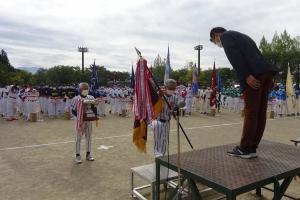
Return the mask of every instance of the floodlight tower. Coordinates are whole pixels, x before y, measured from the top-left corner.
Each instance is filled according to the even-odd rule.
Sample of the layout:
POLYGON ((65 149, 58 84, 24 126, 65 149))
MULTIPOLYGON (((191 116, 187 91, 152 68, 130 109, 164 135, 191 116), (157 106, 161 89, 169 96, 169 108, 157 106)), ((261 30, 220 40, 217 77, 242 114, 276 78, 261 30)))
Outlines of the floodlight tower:
POLYGON ((203 48, 203 45, 198 45, 194 47, 195 48, 193 49, 198 51, 198 77, 200 74, 200 52, 203 48))
POLYGON ((84 73, 84 53, 88 52, 88 48, 86 47, 78 47, 78 52, 81 52, 82 54, 82 73, 84 73))

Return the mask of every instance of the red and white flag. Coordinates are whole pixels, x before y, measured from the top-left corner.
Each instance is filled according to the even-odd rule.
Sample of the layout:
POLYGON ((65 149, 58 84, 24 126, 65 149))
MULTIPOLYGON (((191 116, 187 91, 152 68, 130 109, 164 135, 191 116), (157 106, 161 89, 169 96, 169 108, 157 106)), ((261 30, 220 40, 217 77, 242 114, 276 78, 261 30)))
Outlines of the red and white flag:
POLYGON ((85 110, 84 106, 85 107, 82 99, 80 97, 77 101, 76 105, 77 111, 76 124, 76 128, 77 132, 81 132, 79 133, 83 134, 83 127, 84 121, 83 123, 84 108, 85 110))

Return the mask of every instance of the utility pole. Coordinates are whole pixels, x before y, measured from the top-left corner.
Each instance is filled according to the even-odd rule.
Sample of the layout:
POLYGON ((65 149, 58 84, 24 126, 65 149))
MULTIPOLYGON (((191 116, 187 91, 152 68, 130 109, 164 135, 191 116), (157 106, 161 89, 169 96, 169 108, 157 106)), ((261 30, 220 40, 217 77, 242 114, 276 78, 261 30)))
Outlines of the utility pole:
POLYGON ((81 52, 82 54, 82 73, 84 73, 84 53, 88 52, 88 48, 86 47, 78 47, 78 52, 81 52))

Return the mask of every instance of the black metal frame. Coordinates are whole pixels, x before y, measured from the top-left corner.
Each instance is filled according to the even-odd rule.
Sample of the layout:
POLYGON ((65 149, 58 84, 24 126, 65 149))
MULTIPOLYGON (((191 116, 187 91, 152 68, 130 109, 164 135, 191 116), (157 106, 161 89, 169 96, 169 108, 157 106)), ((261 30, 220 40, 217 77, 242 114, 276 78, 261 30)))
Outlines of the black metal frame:
MULTIPOLYGON (((209 180, 187 171, 185 169, 181 169, 182 176, 189 181, 192 191, 192 199, 202 200, 202 198, 196 186, 195 181, 199 182, 215 190, 220 193, 224 194, 228 200, 235 200, 238 195, 254 190, 256 190, 256 193, 258 196, 261 195, 261 188, 264 188, 265 186, 274 183, 274 200, 280 200, 284 195, 292 180, 294 176, 300 174, 300 165, 299 168, 290 171, 279 175, 275 177, 270 177, 265 179, 261 181, 255 182, 246 186, 243 186, 237 189, 232 190, 216 183, 209 180), (279 183, 280 180, 283 180, 282 184, 279 183)), ((160 172, 160 165, 167 167, 173 170, 177 169, 176 165, 166 162, 159 157, 155 159, 156 163, 156 172, 160 172)), ((159 200, 161 194, 157 191, 160 191, 160 185, 159 181, 156 181, 156 191, 155 199, 159 200)), ((156 173, 156 180, 160 180, 160 173, 156 173)))

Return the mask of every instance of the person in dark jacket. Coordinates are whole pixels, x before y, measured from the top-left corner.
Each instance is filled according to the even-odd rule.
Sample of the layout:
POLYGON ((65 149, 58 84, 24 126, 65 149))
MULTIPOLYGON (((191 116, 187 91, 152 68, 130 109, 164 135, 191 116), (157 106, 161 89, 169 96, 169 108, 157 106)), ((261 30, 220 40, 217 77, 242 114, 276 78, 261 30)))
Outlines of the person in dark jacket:
POLYGON ((268 94, 273 85, 273 77, 278 70, 268 62, 263 56, 252 39, 248 36, 242 33, 235 31, 228 31, 221 27, 216 27, 211 30, 210 37, 211 42, 224 49, 226 55, 237 75, 240 84, 240 88, 243 93, 245 100, 245 106, 244 110, 245 116, 242 137, 239 146, 236 146, 232 151, 228 152, 228 155, 245 158, 253 158, 257 157, 256 150, 262 138, 265 129, 268 94))

